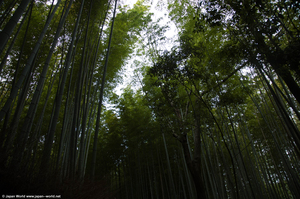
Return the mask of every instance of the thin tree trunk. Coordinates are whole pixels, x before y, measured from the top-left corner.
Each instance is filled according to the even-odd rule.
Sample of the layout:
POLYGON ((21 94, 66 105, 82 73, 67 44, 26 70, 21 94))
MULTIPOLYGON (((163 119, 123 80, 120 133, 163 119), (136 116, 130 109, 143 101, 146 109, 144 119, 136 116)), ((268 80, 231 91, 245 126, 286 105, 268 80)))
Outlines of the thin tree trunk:
POLYGON ((168 170, 169 182, 171 191, 170 189, 170 191, 171 195, 169 195, 173 198, 177 198, 176 191, 174 183, 173 176, 171 168, 170 160, 168 151, 166 142, 165 137, 163 132, 162 134, 164 145, 165 151, 167 159, 168 170))
MULTIPOLYGON (((265 57, 267 61, 272 67, 279 76, 283 79, 287 86, 298 102, 300 105, 300 88, 296 81, 294 79, 289 70, 284 67, 284 66, 287 62, 284 57, 283 55, 284 55, 283 51, 278 47, 274 53, 270 52, 269 48, 265 42, 262 33, 257 30, 257 27, 252 27, 253 34, 254 32, 255 34, 255 40, 258 44, 258 48, 260 53, 265 56, 265 57), (278 56, 278 55, 282 55, 283 56, 278 56)), ((258 69, 261 68, 258 63, 259 61, 252 55, 252 52, 248 52, 253 58, 250 60, 256 65, 258 69)))
POLYGON ((42 160, 40 168, 40 174, 42 175, 47 174, 49 165, 50 157, 53 141, 56 128, 59 115, 60 109, 62 102, 63 95, 69 67, 71 62, 71 58, 73 54, 73 47, 76 37, 78 33, 78 28, 83 8, 84 2, 84 0, 81 3, 81 5, 80 10, 78 14, 76 23, 73 32, 71 42, 69 46, 68 53, 66 58, 64 70, 59 90, 58 91, 56 98, 56 105, 54 109, 55 110, 52 122, 51 122, 48 133, 47 138, 45 141, 44 150, 42 158, 42 160))
MULTIPOLYGON (((86 29, 84 43, 83 49, 81 57, 80 69, 79 70, 77 81, 75 97, 75 110, 74 108, 75 113, 73 116, 73 120, 71 133, 70 154, 70 170, 71 178, 74 177, 75 173, 76 156, 77 140, 78 136, 77 135, 80 130, 78 121, 80 118, 79 114, 80 110, 81 100, 83 84, 85 73, 84 74, 85 69, 84 69, 86 56, 86 48, 89 28, 89 24, 91 11, 92 2, 91 0, 90 5, 90 6, 86 29)), ((82 128, 81 136, 84 137, 84 131, 82 128)), ((81 163, 79 163, 81 170, 81 163)), ((81 150, 85 150, 82 147, 81 150)))
MULTIPOLYGON (((12 122, 13 126, 12 131, 12 135, 16 135, 17 134, 17 130, 20 120, 22 111, 23 111, 25 104, 26 96, 27 98, 26 93, 27 93, 29 88, 32 75, 29 75, 26 80, 25 84, 21 93, 21 96, 18 101, 18 105, 15 112, 14 119, 12 122)), ((15 142, 18 143, 15 147, 14 145, 14 152, 13 157, 11 162, 11 166, 16 169, 18 169, 20 161, 21 161, 23 153, 23 151, 22 149, 25 144, 23 138, 23 136, 20 132, 15 142)), ((33 69, 33 66, 31 70, 30 73, 33 69)))
MULTIPOLYGON (((15 1, 11 1, 10 5, 7 7, 5 11, 2 15, 0 19, 0 27, 1 27, 3 23, 7 18, 7 17, 12 10, 15 6, 18 1, 19 0, 13 0, 15 1)), ((0 1, 0 6, 2 6, 3 0, 0 1)))
POLYGON ((45 80, 46 80, 46 76, 49 66, 51 58, 56 46, 62 29, 70 9, 73 2, 73 0, 71 0, 65 13, 66 14, 62 14, 62 17, 59 23, 56 33, 54 37, 53 42, 47 57, 42 71, 36 88, 32 99, 31 102, 29 109, 25 118, 24 124, 22 130, 22 134, 24 134, 26 138, 31 129, 36 112, 44 84, 45 80))
MULTIPOLYGON (((12 34, 14 29, 17 24, 23 13, 26 9, 31 0, 22 0, 20 5, 18 7, 14 14, 4 28, 1 32, 0 35, 0 54, 1 54, 5 47, 9 39, 12 34)), ((2 120, 1 118, 0 122, 2 120)))
MULTIPOLYGON (((0 75, 3 68, 6 64, 7 63, 7 59, 12 49, 17 38, 25 20, 30 10, 30 12, 29 19, 32 19, 31 18, 32 10, 33 6, 33 2, 30 7, 27 10, 23 19, 20 24, 20 25, 10 45, 7 50, 5 55, 2 60, 0 66, 0 75)), ((27 32, 30 21, 31 20, 28 20, 28 25, 26 29, 26 31, 25 35, 27 35, 27 32)), ((24 39, 23 44, 25 43, 26 39, 24 39)))
MULTIPOLYGON (((12 83, 12 87, 14 87, 16 81, 17 75, 18 74, 21 61, 21 57, 22 57, 26 41, 26 38, 28 33, 30 22, 32 11, 32 7, 34 6, 31 6, 29 18, 26 29, 24 37, 20 51, 18 61, 16 65, 16 69, 14 75, 14 77, 12 83)), ((5 120, 3 125, 2 127, 2 131, 0 136, 0 140, 1 146, 4 141, 4 139, 6 132, 10 130, 7 130, 7 126, 9 119, 11 111, 11 108, 9 108, 9 109, 5 116, 5 120)), ((8 134, 7 137, 11 137, 14 138, 14 135, 10 134, 8 134)), ((7 141, 7 140, 6 138, 6 142, 8 143, 11 141, 8 142, 7 141)), ((6 144, 3 147, 6 145, 6 146, 10 146, 6 144)), ((16 101, 15 99, 14 101, 16 101)))
POLYGON ((115 0, 115 4, 112 22, 109 40, 106 56, 106 60, 105 62, 102 80, 100 94, 99 98, 98 111, 97 115, 95 131, 94 140, 93 150, 92 161, 91 177, 94 178, 95 172, 96 162, 97 150, 99 127, 100 123, 100 119, 102 104, 104 90, 106 73, 107 69, 109 54, 111 43, 113 30, 115 17, 117 5, 117 0, 115 0))
MULTIPOLYGON (((56 168, 58 171, 59 163, 60 161, 63 148, 64 141, 64 137, 66 137, 68 125, 70 120, 71 120, 70 115, 71 114, 67 114, 71 111, 72 104, 71 106, 69 100, 66 100, 64 114, 63 123, 61 132, 59 145, 57 159, 56 168)), ((72 98, 70 97, 71 87, 71 82, 73 75, 73 71, 74 67, 71 67, 71 70, 69 80, 69 84, 66 98, 68 99, 72 98)))
POLYGON ((197 199, 204 199, 206 198, 205 191, 205 187, 201 179, 202 179, 200 172, 199 174, 199 169, 196 167, 199 166, 197 163, 195 164, 190 155, 188 146, 187 141, 186 135, 184 135, 182 136, 180 141, 182 145, 184 153, 184 155, 187 165, 188 168, 191 173, 193 181, 195 185, 197 194, 197 199))
MULTIPOLYGON (((5 145, 5 149, 6 157, 8 157, 8 154, 11 148, 16 135, 17 135, 18 127, 23 109, 24 109, 26 98, 27 97, 26 94, 28 91, 30 85, 31 75, 29 75, 26 80, 25 82, 22 90, 19 94, 18 102, 17 105, 15 113, 11 123, 10 132, 7 137, 5 145)), ((15 146, 14 151, 13 159, 12 160, 13 164, 11 165, 16 166, 17 166, 17 161, 20 160, 21 156, 20 145, 24 144, 21 141, 22 134, 19 134, 17 141, 18 144, 15 146)), ((31 69, 30 68, 30 73, 32 72, 34 63, 31 69)))
POLYGON ((35 130, 33 132, 33 140, 35 141, 34 145, 33 155, 31 163, 31 167, 33 171, 35 168, 35 164, 36 164, 35 160, 37 153, 38 145, 40 137, 41 130, 42 126, 43 120, 47 106, 49 98, 50 98, 51 92, 55 81, 56 75, 58 73, 56 73, 53 78, 52 83, 48 90, 44 105, 41 113, 37 122, 35 130))
MULTIPOLYGON (((58 8, 61 1, 62 0, 58 0, 58 1, 52 12, 47 19, 47 20, 41 34, 40 35, 36 44, 33 49, 31 54, 27 61, 27 62, 16 84, 12 89, 10 95, 5 104, 2 108, 0 112, 0 121, 4 120, 3 119, 3 118, 8 111, 12 102, 15 98, 25 78, 27 77, 34 60, 41 45, 43 39, 49 26, 51 21, 54 16, 57 9, 58 8)), ((30 0, 23 0, 21 4, 23 4, 23 2, 26 2, 30 0)), ((2 38, 1 32, 0 34, 0 38, 2 38)), ((22 5, 18 6, 20 7, 22 5)))

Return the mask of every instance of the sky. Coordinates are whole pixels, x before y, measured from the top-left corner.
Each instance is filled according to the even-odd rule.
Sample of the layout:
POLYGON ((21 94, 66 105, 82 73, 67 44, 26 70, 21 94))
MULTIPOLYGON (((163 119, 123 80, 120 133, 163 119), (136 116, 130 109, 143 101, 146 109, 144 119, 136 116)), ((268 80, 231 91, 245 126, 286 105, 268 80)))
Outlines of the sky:
MULTIPOLYGON (((167 4, 166 0, 149 0, 150 3, 146 4, 151 6, 150 11, 150 12, 155 14, 151 17, 153 21, 157 21, 161 16, 162 18, 160 25, 162 26, 167 24, 169 27, 165 34, 166 40, 159 46, 158 47, 163 50, 171 50, 172 46, 174 45, 175 41, 177 38, 177 34, 178 32, 176 27, 174 23, 169 19, 168 15, 167 4)), ((137 67, 133 64, 134 60, 143 60, 144 58, 133 54, 131 58, 132 59, 129 59, 126 66, 124 66, 123 77, 123 83, 118 85, 115 89, 114 92, 120 96, 122 93, 122 89, 123 89, 132 82, 134 74, 134 69, 137 67)), ((119 5, 128 5, 131 9, 133 6, 137 1, 138 0, 121 0, 119 5)), ((133 85, 132 89, 137 89, 139 87, 137 85, 133 85)))

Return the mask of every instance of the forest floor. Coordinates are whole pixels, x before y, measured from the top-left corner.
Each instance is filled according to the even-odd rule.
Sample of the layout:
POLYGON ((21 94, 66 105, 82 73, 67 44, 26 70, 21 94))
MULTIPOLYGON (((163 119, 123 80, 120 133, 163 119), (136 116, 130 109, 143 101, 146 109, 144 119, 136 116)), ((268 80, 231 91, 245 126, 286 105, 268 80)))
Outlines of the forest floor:
POLYGON ((27 175, 13 172, 6 169, 0 169, 0 195, 4 198, 13 198, 22 197, 26 198, 30 196, 45 198, 50 197, 54 198, 73 199, 112 199, 116 197, 116 194, 112 194, 110 188, 105 180, 97 180, 93 181, 89 179, 79 180, 64 180, 63 182, 59 182, 54 176, 50 178, 45 179, 39 178, 31 178, 27 175))

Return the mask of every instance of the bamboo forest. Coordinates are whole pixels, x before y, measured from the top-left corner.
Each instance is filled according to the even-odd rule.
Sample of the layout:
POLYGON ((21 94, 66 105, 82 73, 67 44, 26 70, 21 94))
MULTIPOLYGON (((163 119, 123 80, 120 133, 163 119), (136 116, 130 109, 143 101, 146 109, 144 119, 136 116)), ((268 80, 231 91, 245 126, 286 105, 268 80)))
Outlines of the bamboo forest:
POLYGON ((5 198, 134 199, 300 199, 300 0, 0 0, 0 195, 5 198))

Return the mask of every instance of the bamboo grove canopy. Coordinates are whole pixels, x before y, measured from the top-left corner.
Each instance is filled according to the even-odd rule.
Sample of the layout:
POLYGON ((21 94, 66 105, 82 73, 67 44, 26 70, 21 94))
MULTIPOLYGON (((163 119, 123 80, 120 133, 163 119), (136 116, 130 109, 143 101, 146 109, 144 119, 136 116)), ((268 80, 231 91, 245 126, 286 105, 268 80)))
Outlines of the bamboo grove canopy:
POLYGON ((138 199, 168 198, 172 199, 233 198, 300 198, 300 81, 300 1, 281 0, 277 1, 194 0, 138 1, 132 6, 125 5, 123 1, 111 0, 1 0, 0 5, 0 170, 1 185, 0 194, 61 194, 63 198, 134 198, 138 199), (127 65, 132 66, 134 75, 120 95, 113 90, 123 82, 124 70, 127 65), (171 48, 166 48, 168 40, 166 36, 171 23, 175 24, 177 32, 171 48), (162 19, 155 16, 163 10, 167 13, 162 19), (157 13, 152 10, 156 3, 157 13))

